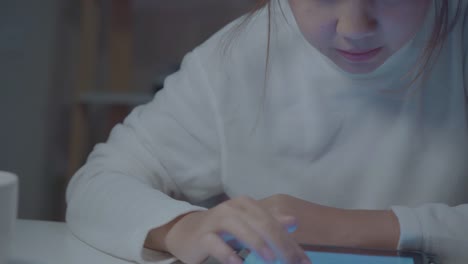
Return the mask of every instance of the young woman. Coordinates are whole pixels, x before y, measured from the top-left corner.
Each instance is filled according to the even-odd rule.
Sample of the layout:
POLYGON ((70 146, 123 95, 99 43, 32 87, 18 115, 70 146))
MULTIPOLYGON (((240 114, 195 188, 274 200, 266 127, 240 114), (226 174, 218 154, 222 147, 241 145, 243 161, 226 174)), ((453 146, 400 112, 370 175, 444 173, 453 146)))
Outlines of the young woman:
POLYGON ((122 124, 115 127, 106 143, 96 146, 85 165, 73 177, 67 192, 68 207, 67 220, 71 229, 79 238, 101 250, 122 258, 142 262, 148 249, 169 253, 186 263, 199 263, 211 256, 224 263, 242 263, 224 239, 227 233, 268 260, 280 259, 287 263, 310 263, 298 244, 314 244, 387 249, 420 250, 446 257, 454 256, 468 247, 468 125, 466 88, 468 84, 468 0, 261 0, 254 12, 229 25, 186 56, 179 72, 167 78, 164 89, 149 104, 136 108, 122 124), (228 200, 211 209, 194 206, 198 202, 225 193, 228 200), (289 235, 286 229, 297 225, 297 230, 289 235))

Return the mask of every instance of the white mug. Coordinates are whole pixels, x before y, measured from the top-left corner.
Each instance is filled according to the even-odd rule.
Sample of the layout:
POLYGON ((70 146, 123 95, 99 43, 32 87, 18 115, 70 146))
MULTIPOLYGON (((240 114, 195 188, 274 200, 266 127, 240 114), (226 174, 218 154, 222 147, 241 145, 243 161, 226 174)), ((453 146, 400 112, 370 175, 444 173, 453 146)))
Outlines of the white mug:
POLYGON ((18 196, 18 179, 16 175, 11 173, 7 172, 0 171, 0 264, 6 263, 8 258, 11 253, 12 240, 13 236, 14 224, 17 218, 18 196))

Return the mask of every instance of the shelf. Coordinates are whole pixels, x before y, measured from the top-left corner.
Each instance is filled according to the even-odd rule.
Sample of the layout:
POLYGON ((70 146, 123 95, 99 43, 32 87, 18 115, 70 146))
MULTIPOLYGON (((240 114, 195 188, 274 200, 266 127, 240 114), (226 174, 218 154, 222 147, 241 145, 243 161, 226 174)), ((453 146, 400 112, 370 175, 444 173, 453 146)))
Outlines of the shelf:
POLYGON ((115 93, 117 92, 91 92, 86 92, 82 94, 79 98, 79 104, 89 105, 112 106, 118 105, 123 106, 127 106, 132 107, 150 102, 153 98, 153 95, 145 93, 125 92, 115 93))

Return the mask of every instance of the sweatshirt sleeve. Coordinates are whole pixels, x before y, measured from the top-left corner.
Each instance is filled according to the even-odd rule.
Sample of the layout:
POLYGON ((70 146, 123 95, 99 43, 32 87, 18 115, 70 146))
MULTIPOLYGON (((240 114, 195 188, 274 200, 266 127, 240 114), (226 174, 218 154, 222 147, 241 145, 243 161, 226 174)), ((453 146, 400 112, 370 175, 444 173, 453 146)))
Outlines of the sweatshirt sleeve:
POLYGON ((207 84, 207 79, 195 52, 185 57, 181 66, 181 70, 166 79, 164 89, 160 91, 150 103, 138 107, 120 124, 113 129, 106 143, 100 144, 95 147, 84 166, 73 176, 68 186, 66 196, 68 205, 66 218, 71 231, 84 242, 102 251, 117 257, 145 264, 145 256, 158 255, 143 248, 144 241, 149 230, 160 226, 185 213, 205 209, 190 204, 221 194, 219 140, 213 96, 207 84))
POLYGON ((422 251, 439 257, 443 263, 462 263, 457 261, 468 260, 468 204, 463 204, 458 206, 452 207, 442 204, 427 204, 417 208, 412 208, 397 206, 391 207, 398 218, 400 225, 400 239, 398 248, 401 250, 413 250, 422 251))

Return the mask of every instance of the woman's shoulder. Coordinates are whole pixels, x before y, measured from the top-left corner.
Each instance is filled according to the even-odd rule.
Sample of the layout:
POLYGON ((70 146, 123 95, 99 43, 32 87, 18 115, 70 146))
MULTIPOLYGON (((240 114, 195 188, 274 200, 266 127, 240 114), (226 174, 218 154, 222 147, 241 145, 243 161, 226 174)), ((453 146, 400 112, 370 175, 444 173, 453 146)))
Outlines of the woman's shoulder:
MULTIPOLYGON (((283 12, 282 7, 277 5, 274 0, 271 7, 266 6, 252 14, 247 14, 233 21, 217 32, 196 48, 193 52, 203 67, 206 67, 208 71, 213 70, 218 73, 225 72, 240 71, 244 74, 248 75, 252 72, 265 71, 265 66, 266 60, 280 54, 284 57, 290 53, 299 52, 297 43, 301 43, 297 33, 291 25, 283 12)), ((273 60, 269 60, 271 65, 273 60)))
POLYGON ((218 62, 219 63, 225 62, 227 58, 230 60, 234 58, 241 59, 252 58, 252 56, 244 56, 250 53, 255 55, 259 49, 266 50, 268 19, 267 11, 264 7, 253 14, 246 14, 234 20, 215 33, 200 45, 195 48, 193 52, 196 53, 200 60, 207 61, 211 64, 218 62))

